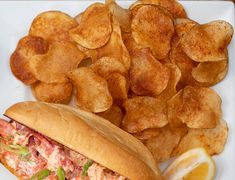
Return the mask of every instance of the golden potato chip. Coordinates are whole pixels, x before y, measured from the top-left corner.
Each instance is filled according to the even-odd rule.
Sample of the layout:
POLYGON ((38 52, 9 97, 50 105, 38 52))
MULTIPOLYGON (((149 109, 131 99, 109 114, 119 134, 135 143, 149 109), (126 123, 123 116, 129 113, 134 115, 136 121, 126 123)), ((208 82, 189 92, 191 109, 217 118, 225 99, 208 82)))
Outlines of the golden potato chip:
POLYGON ((37 55, 32 58, 31 57, 30 66, 33 70, 36 78, 41 81, 43 82, 50 83, 63 83, 68 81, 66 74, 67 73, 72 70, 75 69, 84 57, 83 53, 79 51, 77 47, 73 43, 67 42, 56 42, 52 44, 51 44, 47 53, 48 54, 42 55, 37 55))
POLYGON ((120 6, 114 1, 105 1, 105 3, 107 6, 112 15, 116 18, 120 25, 122 31, 125 32, 130 32, 131 30, 131 26, 130 28, 131 22, 131 14, 129 10, 127 9, 125 9, 120 6))
POLYGON ((72 94, 73 85, 69 82, 65 83, 48 83, 38 82, 32 85, 33 94, 38 101, 41 101, 51 103, 61 103, 66 104, 70 101, 72 94))
POLYGON ((83 58, 91 58, 94 62, 94 59, 97 59, 98 55, 98 51, 93 49, 88 49, 78 44, 77 43, 77 48, 82 52, 84 52, 82 53, 86 56, 83 58))
POLYGON ((182 18, 177 18, 179 19, 175 19, 175 30, 177 34, 179 37, 183 37, 184 34, 190 31, 190 29, 194 26, 198 24, 198 23, 190 19, 182 18))
POLYGON ((116 105, 112 105, 109 109, 103 112, 99 113, 96 114, 106 119, 115 125, 119 127, 120 126, 124 115, 120 107, 116 105))
POLYGON ((137 133, 131 134, 134 136, 138 139, 142 141, 155 137, 161 135, 159 134, 163 132, 162 131, 161 128, 151 128, 147 129, 143 131, 137 133))
POLYGON ((73 18, 66 14, 62 12, 58 11, 48 11, 40 14, 34 19, 31 26, 29 31, 29 35, 42 37, 43 38, 51 42, 56 41, 71 41, 68 31, 73 28, 77 26, 77 23, 73 18))
POLYGON ((76 96, 77 102, 76 102, 78 106, 84 109, 95 113, 102 112, 108 110, 111 106, 113 102, 112 97, 108 89, 108 85, 106 80, 94 72, 91 68, 87 67, 81 67, 69 73, 68 75, 76 89, 76 96))
POLYGON ((122 33, 123 41, 130 55, 130 56, 134 54, 137 49, 140 49, 145 48, 145 47, 141 45, 136 43, 131 33, 122 33))
POLYGON ((163 92, 159 93, 161 94, 155 97, 160 101, 164 102, 168 101, 171 97, 177 93, 176 89, 176 85, 177 85, 181 77, 181 73, 179 68, 175 65, 170 63, 168 63, 164 65, 170 70, 170 80, 169 78, 168 84, 165 90, 163 90, 163 92))
POLYGON ((168 123, 166 113, 166 106, 156 99, 151 97, 143 96, 142 97, 138 96, 140 97, 135 97, 131 99, 126 100, 123 105, 125 109, 126 113, 123 120, 122 124, 122 128, 128 132, 131 133, 135 133, 140 132, 146 129, 153 128, 159 128, 164 126, 168 123))
POLYGON ((228 128, 226 122, 222 120, 220 120, 220 121, 215 128, 211 129, 189 129, 188 133, 187 135, 183 137, 178 146, 174 151, 173 154, 176 155, 182 154, 184 152, 190 149, 198 147, 202 147, 205 148, 210 155, 215 155, 220 153, 223 151, 225 144, 227 140, 228 132, 228 128))
POLYGON ((160 60, 160 62, 164 65, 169 64, 170 63, 171 65, 171 62, 168 56, 165 58, 160 60))
POLYGON ((180 140, 180 136, 175 133, 175 132, 171 130, 169 126, 166 126, 160 129, 160 131, 161 131, 158 136, 156 136, 145 141, 144 143, 153 155, 155 159, 157 162, 161 162, 167 160, 171 157, 171 154, 174 149, 178 144, 180 140))
POLYGON ((223 80, 227 73, 228 69, 228 60, 222 60, 224 61, 210 62, 203 62, 199 63, 197 67, 193 68, 192 72, 192 76, 197 82, 201 83, 205 86, 212 86, 223 80))
POLYGON ((78 26, 70 31, 70 35, 73 40, 82 46, 89 49, 95 49, 103 46, 109 41, 112 31, 111 20, 111 16, 109 11, 104 4, 99 3, 95 3, 91 5, 83 12, 80 22, 78 26))
POLYGON ((113 72, 106 78, 107 80, 109 90, 112 96, 114 102, 121 105, 127 98, 128 100, 128 93, 127 95, 129 88, 129 84, 126 78, 121 74, 117 72, 113 72))
POLYGON ((132 91, 138 95, 144 95, 155 96, 161 93, 167 86, 169 80, 170 74, 169 69, 163 65, 153 57, 153 56, 148 48, 143 48, 145 49, 136 49, 131 52, 132 64, 130 70, 130 87, 132 91))
POLYGON ((167 102, 167 114, 169 125, 173 128, 180 128, 184 126, 185 126, 181 120, 181 119, 178 118, 177 114, 180 108, 181 110, 183 105, 182 103, 183 89, 182 89, 169 100, 167 102))
POLYGON ((83 13, 84 12, 80 13, 73 18, 76 20, 77 24, 80 24, 82 20, 82 17, 83 13))
POLYGON ((78 68, 81 67, 88 67, 92 65, 92 60, 90 58, 86 58, 84 59, 79 63, 78 68))
MULTIPOLYGON (((175 31, 171 40, 171 46, 172 48, 176 47, 179 43, 180 38, 176 32, 175 31)), ((168 55, 169 57, 169 54, 168 55)))
POLYGON ((134 40, 139 44, 150 48, 154 55, 157 59, 164 59, 167 55, 171 47, 171 39, 173 35, 174 31, 174 27, 172 19, 162 10, 159 7, 155 6, 147 5, 138 9, 137 14, 133 17, 131 25, 132 33, 134 40))
POLYGON ((95 61, 101 58, 102 57, 110 57, 118 59, 124 66, 127 70, 130 68, 130 62, 131 64, 129 53, 123 42, 122 37, 120 26, 117 20, 116 20, 114 16, 112 19, 112 23, 113 31, 111 35, 110 39, 106 45, 98 49, 97 50, 97 59, 92 59, 95 61))
POLYGON ((106 78, 112 73, 117 72, 123 75, 125 75, 127 74, 127 70, 121 62, 115 58, 107 57, 102 57, 93 63, 92 66, 91 66, 94 71, 95 72, 101 76, 105 78, 106 78))
POLYGON ((201 25, 196 25, 186 34, 182 37, 181 44, 183 51, 193 60, 199 62, 204 62, 217 61, 226 60, 228 56, 227 51, 227 47, 231 40, 233 34, 233 30, 232 26, 228 23, 224 21, 220 20, 216 21, 213 21, 209 23, 201 25))
POLYGON ((137 6, 142 5, 157 5, 167 9, 173 16, 175 18, 183 18, 187 17, 186 13, 182 5, 175 0, 139 0, 137 1, 133 4, 130 6, 131 11, 132 10, 137 6))
POLYGON ((217 93, 213 90, 209 88, 205 87, 198 87, 186 86, 178 95, 169 101, 168 102, 168 119, 170 124, 177 119, 177 121, 181 121, 181 122, 186 124, 189 128, 215 128, 218 122, 221 117, 222 112, 221 111, 221 99, 217 93))
POLYGON ((46 53, 48 47, 46 41, 44 41, 41 37, 29 36, 25 36, 19 41, 15 51, 13 53, 10 58, 10 64, 11 70, 15 77, 27 85, 34 84, 37 80, 32 70, 29 66, 29 62, 32 56, 39 54, 43 54, 46 53))
POLYGON ((179 83, 180 83, 183 88, 186 85, 193 85, 195 84, 194 80, 195 81, 192 77, 192 69, 197 66, 198 63, 190 59, 183 51, 180 44, 178 43, 176 46, 172 47, 172 48, 170 52, 169 57, 172 63, 176 65, 177 65, 181 72, 181 78, 179 83))

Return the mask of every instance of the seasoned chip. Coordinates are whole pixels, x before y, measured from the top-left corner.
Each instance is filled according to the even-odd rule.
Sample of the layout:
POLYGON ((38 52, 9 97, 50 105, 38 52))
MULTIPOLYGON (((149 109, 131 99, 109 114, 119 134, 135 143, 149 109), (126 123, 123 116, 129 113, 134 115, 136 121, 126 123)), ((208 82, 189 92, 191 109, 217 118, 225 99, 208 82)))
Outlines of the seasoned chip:
POLYGON ((115 73, 111 73, 107 78, 108 87, 111 94, 114 102, 121 105, 127 98, 128 100, 128 95, 127 95, 129 88, 129 84, 126 78, 121 74, 117 72, 113 72, 115 73))
POLYGON ((193 68, 192 73, 192 77, 197 81, 205 86, 212 86, 223 80, 227 73, 228 69, 228 60, 222 60, 224 61, 210 62, 203 62, 199 63, 197 67, 193 68))
POLYGON ((177 65, 181 72, 181 78, 179 84, 183 87, 186 85, 193 85, 195 84, 195 80, 192 77, 192 69, 197 66, 198 63, 194 61, 191 60, 183 51, 180 44, 178 43, 176 46, 172 47, 172 48, 170 52, 169 57, 172 63, 176 65, 177 65))
POLYGON ((169 100, 167 102, 167 115, 169 123, 169 125, 173 128, 180 128, 184 126, 185 126, 181 120, 177 115, 178 111, 183 108, 182 99, 183 93, 183 89, 182 89, 169 100))
POLYGON ((159 128, 164 126, 168 123, 166 113, 166 108, 164 104, 154 98, 145 96, 141 96, 143 97, 135 97, 131 99, 126 100, 123 105, 125 109, 126 113, 123 120, 122 124, 122 128, 128 132, 131 133, 137 133, 149 128, 159 128))
MULTIPOLYGON (((172 48, 176 47, 179 43, 180 38, 176 32, 175 31, 171 40, 171 46, 172 48)), ((168 55, 169 57, 169 54, 168 55)))
POLYGON ((190 19, 182 18, 177 18, 179 19, 175 19, 175 30, 177 34, 179 37, 183 37, 184 34, 190 31, 192 27, 198 24, 198 23, 190 19))
POLYGON ((34 19, 31 26, 29 31, 29 35, 42 37, 42 38, 51 42, 56 41, 71 41, 71 40, 68 33, 69 30, 77 26, 77 23, 73 18, 66 14, 62 12, 58 11, 48 11, 40 14, 34 19))
POLYGON ((147 5, 138 9, 137 13, 134 17, 131 24, 132 34, 134 39, 137 43, 150 48, 154 55, 157 59, 164 59, 167 55, 171 47, 171 39, 173 35, 174 31, 174 27, 172 19, 166 14, 163 10, 156 6, 147 5))
POLYGON ((111 35, 110 39, 106 45, 98 49, 97 50, 97 59, 94 59, 94 61, 101 58, 102 57, 110 57, 118 59, 124 66, 127 70, 130 68, 130 58, 129 53, 123 42, 122 37, 120 26, 118 22, 114 16, 112 19, 112 23, 113 31, 111 35))
POLYGON ((33 94, 38 101, 41 101, 51 103, 61 103, 66 104, 70 101, 73 87, 71 83, 51 83, 51 84, 40 82, 38 82, 32 85, 33 94))
POLYGON ((173 16, 175 18, 185 18, 187 16, 185 11, 182 5, 175 0, 138 0, 138 1, 131 5, 130 9, 132 10, 136 8, 137 6, 142 5, 157 5, 167 9, 173 16))
POLYGON ((200 25, 196 25, 186 34, 182 37, 181 43, 183 51, 193 60, 199 62, 204 62, 217 61, 226 60, 228 56, 227 51, 227 47, 231 40, 233 34, 233 30, 232 26, 228 23, 224 21, 220 20, 216 21, 214 21, 206 24, 200 25))
POLYGON ((159 134, 163 132, 162 131, 161 128, 151 128, 147 129, 143 131, 137 133, 131 134, 134 136, 138 139, 142 141, 155 137, 161 135, 159 134))
POLYGON ((108 89, 108 85, 106 80, 94 72, 91 68, 87 67, 81 67, 69 73, 69 77, 76 88, 76 93, 77 105, 82 108, 89 111, 96 113, 105 111, 110 108, 113 102, 112 97, 108 89))
POLYGON ((10 61, 10 65, 12 73, 21 81, 27 85, 34 84, 37 80, 32 70, 29 66, 29 62, 32 56, 39 54, 43 54, 46 53, 47 49, 47 44, 42 38, 33 36, 25 36, 19 41, 15 51, 14 52, 11 56, 10 61))
POLYGON ((95 49, 103 46, 109 41, 112 31, 111 20, 111 16, 109 11, 105 6, 104 4, 98 3, 94 3, 85 10, 82 15, 80 22, 77 27, 71 30, 70 33, 71 38, 79 44, 84 47, 90 49, 95 49))
POLYGON ((157 99, 163 102, 165 102, 171 98, 171 97, 177 93, 176 89, 176 85, 177 85, 181 77, 181 73, 179 69, 176 65, 169 63, 165 64, 165 65, 170 71, 170 78, 168 82, 168 84, 165 90, 162 91, 160 95, 156 96, 157 99))
POLYGON ((171 129, 169 126, 167 126, 162 128, 161 127, 159 135, 145 141, 144 143, 153 155, 155 159, 157 162, 161 162, 167 160, 171 157, 171 154, 174 149, 178 144, 180 140, 180 136, 173 131, 171 129))
POLYGON ((119 127, 120 126, 124 115, 120 107, 116 105, 112 105, 109 109, 103 112, 99 113, 96 114, 108 120, 115 125, 119 127))
POLYGON ((168 69, 168 68, 163 65, 153 57, 150 50, 147 48, 143 48, 145 49, 136 49, 131 52, 132 64, 130 70, 130 86, 132 91, 138 95, 148 95, 153 96, 160 94, 167 86, 169 79, 170 73, 168 69))
POLYGON ((189 128, 214 128, 217 124, 219 120, 221 117, 221 99, 217 93, 213 90, 209 88, 203 87, 198 87, 186 86, 183 90, 178 93, 178 95, 173 97, 168 103, 168 119, 170 123, 177 120, 181 121, 181 122, 186 124, 189 128))
POLYGON ((115 58, 107 57, 102 57, 93 63, 91 67, 96 73, 105 78, 106 78, 112 73, 117 72, 123 75, 125 75, 127 74, 127 70, 121 62, 115 58))
POLYGON ((220 153, 223 151, 225 143, 226 143, 228 134, 228 128, 226 122, 222 120, 220 120, 220 121, 214 129, 189 129, 188 134, 185 136, 183 138, 179 144, 179 146, 174 150, 173 154, 176 155, 182 154, 184 152, 190 149, 198 147, 202 147, 205 148, 210 155, 215 155, 220 153))
POLYGON ((120 6, 114 1, 106 1, 105 3, 107 6, 112 15, 116 18, 120 25, 122 31, 125 32, 130 32, 131 30, 131 26, 130 28, 131 22, 131 14, 129 10, 127 9, 125 9, 120 6))
POLYGON ((62 42, 64 43, 58 42, 52 43, 46 55, 38 55, 33 57, 30 62, 30 67, 32 68, 37 79, 43 82, 50 83, 63 83, 68 81, 66 74, 67 73, 72 70, 75 69, 84 57, 83 53, 79 51, 77 47, 73 43, 67 42, 62 42))

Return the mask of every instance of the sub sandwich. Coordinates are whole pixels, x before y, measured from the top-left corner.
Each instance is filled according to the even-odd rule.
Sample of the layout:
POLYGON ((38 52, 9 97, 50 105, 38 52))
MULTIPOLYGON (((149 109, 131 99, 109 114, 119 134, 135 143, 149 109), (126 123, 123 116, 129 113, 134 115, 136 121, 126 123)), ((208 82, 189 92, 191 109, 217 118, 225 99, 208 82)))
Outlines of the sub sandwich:
POLYGON ((90 179, 95 180, 122 180, 126 179, 143 180, 162 179, 161 174, 154 159, 151 154, 143 144, 135 138, 104 119, 93 114, 82 110, 63 105, 34 102, 22 102, 14 105, 7 109, 4 115, 12 121, 0 120, 0 160, 2 164, 20 179, 33 179, 62 180, 66 179, 77 180, 86 180, 90 179))

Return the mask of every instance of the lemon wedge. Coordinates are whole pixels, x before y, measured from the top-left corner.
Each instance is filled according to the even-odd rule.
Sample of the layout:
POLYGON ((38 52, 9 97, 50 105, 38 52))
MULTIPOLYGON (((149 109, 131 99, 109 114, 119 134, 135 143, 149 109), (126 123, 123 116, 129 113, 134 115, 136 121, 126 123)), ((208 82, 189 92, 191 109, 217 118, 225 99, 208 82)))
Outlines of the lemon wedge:
POLYGON ((184 153, 174 160, 172 164, 170 164, 168 168, 164 171, 163 175, 166 180, 211 180, 214 178, 216 169, 215 164, 213 160, 207 153, 204 148, 196 148, 188 151, 184 153))

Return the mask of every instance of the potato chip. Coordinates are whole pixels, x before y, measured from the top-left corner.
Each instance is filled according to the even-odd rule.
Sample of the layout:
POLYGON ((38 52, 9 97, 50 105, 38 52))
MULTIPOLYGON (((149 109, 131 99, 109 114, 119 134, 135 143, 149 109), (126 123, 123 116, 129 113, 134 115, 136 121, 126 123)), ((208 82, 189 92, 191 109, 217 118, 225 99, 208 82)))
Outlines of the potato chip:
POLYGON ((198 63, 194 61, 191 60, 183 51, 180 44, 178 43, 176 46, 172 47, 172 48, 170 52, 169 57, 172 63, 176 65, 177 65, 181 72, 181 78, 179 84, 183 87, 186 85, 193 85, 195 84, 195 80, 192 77, 192 69, 197 66, 198 63))
MULTIPOLYGON (((172 48, 176 47, 179 43, 180 38, 176 32, 175 31, 171 40, 171 46, 172 48)), ((169 57, 169 54, 168 55, 169 57)))
POLYGON ((111 35, 110 39, 106 45, 98 49, 97 50, 97 59, 93 59, 94 61, 94 62, 102 57, 110 57, 118 59, 124 66, 127 70, 130 68, 130 62, 131 64, 129 53, 123 42, 122 37, 120 26, 117 20, 116 20, 114 16, 112 19, 112 23, 113 31, 111 35))
POLYGON ((227 47, 231 40, 233 34, 233 30, 232 26, 228 23, 224 21, 220 20, 216 21, 214 21, 206 24, 200 25, 196 25, 186 34, 182 37, 181 44, 183 51, 193 60, 199 62, 204 62, 217 61, 226 60, 228 56, 227 51, 227 47))
POLYGON ((119 127, 120 126, 124 115, 120 107, 116 105, 112 105, 109 109, 103 112, 99 113, 96 114, 104 118, 109 121, 115 125, 119 127))
POLYGON ((112 96, 114 102, 121 105, 127 98, 128 100, 128 95, 127 95, 129 88, 129 84, 126 78, 121 74, 117 72, 113 72, 106 78, 107 80, 109 90, 112 96))
POLYGON ((142 141, 158 136, 162 133, 162 132, 161 128, 151 128, 147 129, 143 131, 137 133, 131 134, 134 136, 138 139, 142 141))
POLYGON ((90 58, 86 58, 84 59, 79 63, 78 68, 81 67, 88 67, 92 65, 92 60, 90 58))
POLYGON ((33 94, 38 101, 41 101, 51 103, 59 103, 66 104, 70 101, 72 94, 73 85, 69 82, 65 83, 53 83, 49 84, 49 83, 38 82, 32 85, 33 94))
POLYGON ((228 60, 222 60, 224 61, 212 62, 203 62, 199 63, 197 67, 193 68, 192 73, 192 77, 198 82, 204 85, 205 86, 212 86, 216 84, 224 79, 227 73, 228 69, 228 60))
POLYGON ((95 3, 91 5, 83 12, 80 22, 77 27, 71 30, 70 33, 71 38, 76 42, 82 46, 89 49, 94 49, 99 48, 103 46, 109 41, 112 31, 111 20, 111 16, 109 11, 105 6, 104 4, 99 3, 95 3))
POLYGON ((180 136, 178 136, 175 132, 171 130, 169 126, 166 126, 162 128, 161 127, 159 135, 145 141, 144 143, 153 155, 155 159, 157 162, 161 162, 167 160, 171 157, 171 154, 174 149, 178 144, 180 140, 180 136))
POLYGON ((93 61, 97 59, 98 55, 98 51, 93 49, 88 49, 78 44, 77 43, 77 48, 82 52, 84 52, 82 53, 86 56, 83 58, 91 58, 92 61, 93 59, 93 61))
POLYGON ((156 99, 151 97, 143 96, 142 97, 138 96, 140 97, 135 97, 131 99, 126 100, 123 105, 125 109, 126 113, 123 120, 122 124, 122 128, 128 132, 131 133, 135 133, 140 132, 146 129, 153 128, 159 128, 164 126, 168 123, 166 113, 166 106, 156 99))
POLYGON ((173 35, 174 31, 174 27, 172 19, 162 10, 159 7, 155 6, 147 5, 138 9, 137 14, 133 17, 131 25, 132 33, 134 40, 139 44, 150 48, 154 55, 157 59, 164 59, 167 55, 171 47, 171 39, 173 35))
POLYGON ((131 52, 132 64, 130 70, 130 87, 132 91, 138 95, 144 95, 155 96, 161 93, 167 86, 169 80, 170 74, 168 68, 163 65, 153 57, 153 56, 148 48, 143 48, 145 49, 136 49, 131 52))
POLYGON ((169 78, 168 84, 165 90, 163 90, 163 92, 159 93, 161 94, 155 97, 160 101, 164 102, 168 101, 171 97, 177 93, 176 89, 176 85, 177 85, 181 77, 181 73, 179 68, 175 65, 170 63, 168 63, 164 65, 170 70, 170 80, 169 78))
POLYGON ((182 5, 175 0, 139 0, 137 1, 133 4, 130 6, 131 11, 132 10, 138 6, 141 5, 157 5, 167 9, 173 16, 175 18, 183 18, 187 17, 186 13, 182 5))
POLYGON ((39 37, 31 36, 25 36, 19 41, 15 51, 13 53, 10 58, 10 64, 11 70, 15 77, 27 85, 34 84, 37 80, 32 70, 29 66, 29 62, 32 56, 39 54, 43 54, 46 53, 48 47, 46 41, 39 37))
POLYGON ((91 68, 87 67, 81 67, 69 73, 68 75, 76 89, 76 96, 77 102, 76 102, 78 106, 84 109, 95 113, 102 112, 108 110, 111 106, 113 102, 112 97, 108 89, 108 85, 106 80, 94 72, 91 68))
POLYGON ((110 74, 115 72, 119 73, 123 75, 125 75, 127 74, 127 70, 121 62, 115 58, 107 57, 102 57, 93 63, 91 67, 96 73, 105 78, 107 78, 110 74))
POLYGON ((107 6, 112 15, 116 18, 120 25, 122 31, 125 32, 130 32, 131 30, 131 26, 130 28, 131 22, 131 14, 129 10, 127 9, 125 9, 120 6, 114 1, 106 1, 105 3, 107 6))
POLYGON ((183 35, 191 30, 191 28, 198 24, 198 23, 190 19, 182 18, 177 18, 179 19, 175 19, 175 30, 177 34, 179 37, 183 37, 183 35))
POLYGON ((83 13, 84 12, 80 13, 73 18, 76 20, 77 24, 80 24, 82 20, 82 17, 83 13))
POLYGON ((223 151, 225 144, 227 140, 228 132, 228 128, 226 122, 222 120, 220 120, 220 121, 214 129, 189 129, 189 131, 187 135, 183 137, 178 146, 174 151, 173 154, 176 155, 182 154, 184 152, 190 149, 198 147, 202 147, 205 148, 210 155, 215 155, 220 153, 223 151))
POLYGON ((182 103, 183 89, 182 89, 169 100, 167 102, 167 115, 169 123, 169 125, 173 128, 180 128, 184 126, 185 126, 181 120, 181 119, 178 118, 177 114, 180 108, 181 110, 183 105, 182 103))
POLYGON ((56 41, 71 41, 68 31, 73 28, 77 26, 77 23, 73 18, 66 14, 62 12, 58 11, 48 11, 40 14, 34 19, 31 26, 29 31, 29 35, 42 37, 43 38, 51 42, 56 41))
POLYGON ((174 121, 178 120, 185 124, 190 128, 214 128, 217 124, 219 120, 221 117, 222 112, 221 111, 221 99, 217 93, 213 90, 209 88, 203 87, 198 87, 186 86, 179 94, 178 96, 174 97, 168 103, 168 118, 170 125, 172 121, 173 118, 173 122, 174 121))
POLYGON ((50 83, 63 83, 68 81, 66 74, 67 73, 72 70, 75 69, 84 57, 83 53, 79 51, 77 47, 73 43, 67 42, 56 42, 52 44, 51 45, 46 55, 38 55, 33 57, 30 62, 30 67, 32 68, 37 79, 43 82, 50 83))

